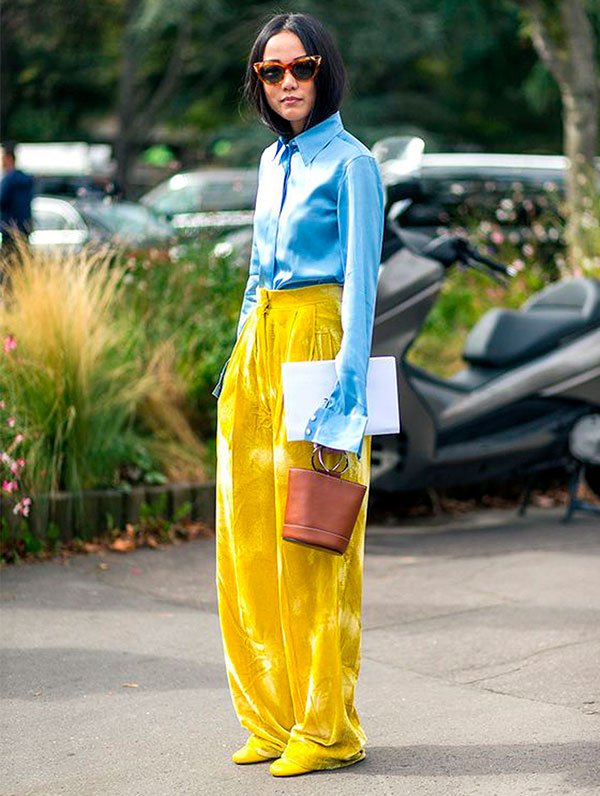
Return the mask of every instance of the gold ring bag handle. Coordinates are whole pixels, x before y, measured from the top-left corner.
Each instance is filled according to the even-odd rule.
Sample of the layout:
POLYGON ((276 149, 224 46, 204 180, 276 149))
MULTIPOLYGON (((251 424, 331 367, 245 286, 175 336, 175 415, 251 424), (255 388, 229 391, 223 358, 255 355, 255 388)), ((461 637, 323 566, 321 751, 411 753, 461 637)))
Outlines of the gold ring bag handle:
POLYGON ((312 469, 290 468, 288 476, 288 487, 285 516, 282 536, 284 540, 310 546, 317 549, 340 555, 346 551, 366 492, 367 486, 340 477, 348 469, 349 461, 348 453, 343 451, 333 468, 328 468, 323 459, 323 446, 318 446, 313 451, 311 458, 312 469), (322 470, 317 469, 315 462, 317 456, 322 470), (337 469, 343 463, 343 469, 337 469))
POLYGON ((330 475, 340 476, 349 468, 349 459, 347 451, 340 451, 340 457, 333 468, 328 468, 326 464, 324 463, 322 458, 324 447, 320 445, 316 445, 312 454, 311 461, 313 469, 318 472, 323 472, 330 475), (318 452, 319 465, 320 463, 322 469, 319 471, 315 464, 315 456, 318 452), (342 470, 338 470, 338 465, 342 463, 345 459, 345 464, 342 470))

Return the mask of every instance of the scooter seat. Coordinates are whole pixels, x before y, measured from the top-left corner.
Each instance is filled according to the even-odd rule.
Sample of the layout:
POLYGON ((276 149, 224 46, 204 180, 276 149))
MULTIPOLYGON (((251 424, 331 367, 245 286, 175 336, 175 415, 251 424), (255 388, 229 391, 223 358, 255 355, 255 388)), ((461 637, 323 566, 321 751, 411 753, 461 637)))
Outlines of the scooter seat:
POLYGON ((566 342, 570 339, 600 325, 600 281, 584 278, 575 278, 551 285, 529 299, 520 310, 492 309, 482 317, 469 334, 462 358, 470 364, 481 367, 502 368, 516 365, 542 355, 566 342))

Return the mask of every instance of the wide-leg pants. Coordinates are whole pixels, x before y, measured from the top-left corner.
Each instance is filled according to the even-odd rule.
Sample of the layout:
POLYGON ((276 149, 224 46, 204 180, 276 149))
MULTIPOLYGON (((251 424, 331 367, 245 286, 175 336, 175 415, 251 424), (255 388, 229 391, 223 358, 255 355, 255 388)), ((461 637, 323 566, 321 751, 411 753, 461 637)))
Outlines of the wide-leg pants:
MULTIPOLYGON (((361 755, 366 739, 354 702, 360 663, 362 580, 368 491, 344 556, 340 556, 281 539, 286 500, 288 471, 291 466, 309 468, 313 444, 306 440, 287 442, 283 411, 281 368, 283 362, 334 358, 341 344, 341 285, 325 284, 280 290, 259 289, 259 300, 248 316, 229 360, 218 401, 216 539, 216 577, 219 615, 229 688, 239 721, 250 733, 250 743, 259 751, 285 751, 285 757, 312 769, 335 768, 361 755)), ((371 437, 364 436, 360 459, 350 452, 350 467, 343 476, 369 486, 371 437)), ((328 462, 331 466, 337 457, 330 453, 328 462)))

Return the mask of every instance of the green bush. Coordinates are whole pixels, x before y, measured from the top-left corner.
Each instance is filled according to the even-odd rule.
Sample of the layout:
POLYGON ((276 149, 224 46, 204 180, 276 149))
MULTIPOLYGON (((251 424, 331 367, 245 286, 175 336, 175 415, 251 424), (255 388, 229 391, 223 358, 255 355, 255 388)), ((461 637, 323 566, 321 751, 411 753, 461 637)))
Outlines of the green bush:
POLYGON ((217 256, 213 254, 214 238, 206 238, 200 241, 182 244, 175 259, 167 253, 155 251, 142 258, 129 258, 124 279, 124 300, 143 331, 143 346, 151 351, 160 343, 170 342, 174 353, 174 367, 185 388, 184 409, 196 432, 205 439, 209 447, 213 442, 216 418, 216 400, 211 393, 234 342, 243 292, 247 280, 248 262, 241 263, 232 256, 217 256))

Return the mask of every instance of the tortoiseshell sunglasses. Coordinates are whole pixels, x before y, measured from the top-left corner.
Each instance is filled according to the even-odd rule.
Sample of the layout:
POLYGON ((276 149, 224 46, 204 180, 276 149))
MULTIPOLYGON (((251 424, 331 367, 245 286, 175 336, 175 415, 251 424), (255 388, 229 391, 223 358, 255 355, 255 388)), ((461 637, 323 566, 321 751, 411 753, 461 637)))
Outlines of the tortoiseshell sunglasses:
POLYGON ((296 58, 287 64, 274 60, 270 60, 259 62, 255 62, 252 66, 258 77, 264 83, 270 85, 277 85, 283 81, 286 71, 290 71, 294 78, 301 82, 308 81, 314 78, 318 74, 322 59, 322 55, 310 55, 296 58))

